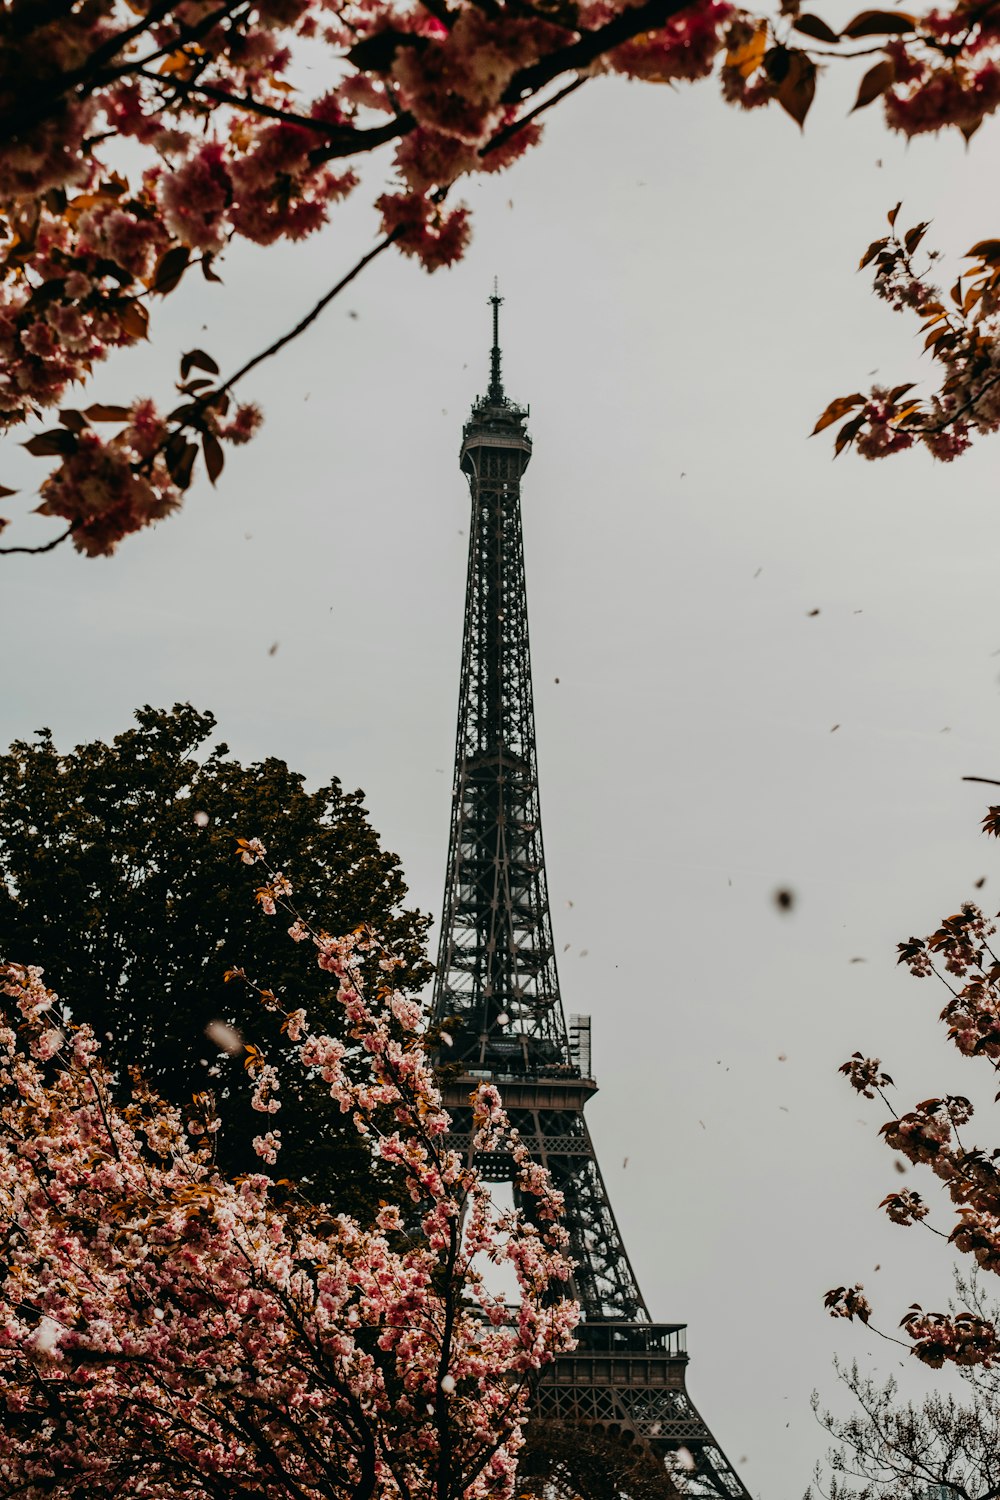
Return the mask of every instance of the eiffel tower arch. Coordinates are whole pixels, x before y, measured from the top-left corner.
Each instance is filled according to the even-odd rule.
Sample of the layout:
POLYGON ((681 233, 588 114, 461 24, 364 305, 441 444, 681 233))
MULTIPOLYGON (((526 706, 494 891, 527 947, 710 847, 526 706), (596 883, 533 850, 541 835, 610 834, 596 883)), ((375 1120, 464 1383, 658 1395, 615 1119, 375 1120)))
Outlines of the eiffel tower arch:
MULTIPOLYGON (((501 299, 494 291, 490 381, 486 395, 477 399, 463 433, 460 461, 470 487, 472 509, 449 846, 433 1007, 434 1021, 454 1037, 444 1091, 456 1147, 470 1149, 472 1126, 469 1095, 481 1079, 496 1083, 512 1123, 564 1195, 574 1274, 573 1293, 584 1309, 576 1349, 548 1367, 536 1397, 526 1467, 535 1467, 539 1494, 580 1494, 586 1500, 605 1500, 599 1488, 618 1464, 625 1489, 635 1500, 677 1494, 697 1500, 750 1500, 747 1491, 687 1394, 685 1325, 652 1322, 615 1220, 583 1111, 597 1087, 592 1076, 589 1017, 564 1015, 553 941, 541 825, 521 520, 520 484, 533 450, 526 426, 528 411, 509 400, 503 388, 498 324, 501 299)), ((513 1180, 513 1162, 499 1155, 476 1160, 485 1177, 498 1183, 513 1180)))

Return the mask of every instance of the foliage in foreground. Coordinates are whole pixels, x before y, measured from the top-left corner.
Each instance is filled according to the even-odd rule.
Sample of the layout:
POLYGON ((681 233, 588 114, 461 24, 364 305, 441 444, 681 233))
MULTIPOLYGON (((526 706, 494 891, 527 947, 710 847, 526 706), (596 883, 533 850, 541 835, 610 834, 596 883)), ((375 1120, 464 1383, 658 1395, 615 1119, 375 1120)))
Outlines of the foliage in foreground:
MULTIPOLYGON (((863 60, 856 108, 881 100, 888 128, 912 136, 952 126, 968 139, 1000 106, 1000 2, 969 0, 923 13, 864 9, 840 29, 791 0, 766 15, 725 0, 510 0, 500 5, 471 0, 93 0, 84 5, 12 0, 0 17, 0 424, 10 429, 57 407, 61 424, 29 438, 28 452, 55 462, 41 485, 40 511, 63 528, 46 541, 0 550, 45 552, 67 540, 88 556, 109 555, 123 538, 176 511, 201 461, 212 484, 223 471, 227 446, 252 439, 262 417, 253 404, 235 405, 234 391, 262 361, 281 352, 374 258, 393 245, 431 270, 459 259, 469 239, 468 211, 453 195, 463 177, 504 168, 539 142, 543 114, 601 74, 669 84, 717 77, 726 101, 747 110, 775 103, 802 125, 829 60, 863 60), (234 238, 266 247, 314 233, 359 185, 362 162, 380 149, 392 152, 392 181, 376 202, 382 237, 292 328, 226 375, 207 350, 188 350, 181 356, 176 397, 65 407, 66 394, 112 352, 148 338, 153 308, 194 270, 216 283, 221 256, 234 238)), ((972 433, 1000 427, 997 287, 1000 241, 975 247, 981 275, 949 304, 909 265, 909 241, 879 261, 899 304, 935 321, 926 344, 944 364, 940 391, 901 407, 888 389, 848 397, 860 451, 875 458, 920 440, 940 459, 961 453, 972 433)))
MULTIPOLYGON (((393 958, 380 953, 381 986, 372 1001, 364 993, 361 962, 380 952, 367 937, 336 940, 301 923, 296 936, 315 947, 319 967, 335 985, 353 1049, 263 993, 263 1003, 278 1010, 303 1072, 321 1077, 330 1099, 406 1184, 402 1201, 385 1205, 372 1229, 306 1202, 258 1173, 228 1180, 212 1160, 217 1121, 207 1094, 180 1111, 146 1087, 121 1109, 91 1028, 72 1025, 35 968, 7 964, 0 976, 0 1495, 32 1500, 57 1492, 98 1497, 141 1495, 166 1500, 251 1496, 258 1500, 476 1500, 509 1497, 533 1375, 572 1339, 578 1308, 560 1293, 569 1275, 559 1196, 508 1129, 496 1089, 483 1085, 474 1097, 479 1150, 511 1152, 532 1219, 493 1211, 487 1188, 444 1140, 448 1122, 427 1059, 417 1003, 392 988, 393 958), (480 1267, 484 1257, 513 1268, 521 1297, 514 1311, 484 1287, 480 1267)), ((265 1055, 249 1052, 256 1108, 270 1115, 277 1078, 265 1055)), ((265 1160, 280 1151, 280 1131, 266 1130, 254 1144, 265 1160)), ((284 904, 289 883, 269 870, 268 890, 284 904)), ((254 861, 264 857, 259 841, 242 846, 254 861)))
MULTIPOLYGON (((899 1343, 926 1366, 957 1371, 963 1395, 937 1391, 921 1405, 899 1403, 894 1384, 881 1385, 860 1375, 856 1366, 839 1372, 860 1408, 848 1419, 821 1412, 821 1421, 838 1445, 831 1456, 834 1477, 830 1492, 838 1500, 909 1500, 935 1483, 956 1500, 995 1500, 1000 1494, 1000 1311, 980 1285, 983 1276, 1000 1275, 1000 1147, 975 1144, 967 1135, 975 1111, 971 1099, 960 1095, 925 1098, 904 1114, 894 1110, 888 1091, 895 1086, 879 1060, 857 1053, 840 1069, 864 1098, 879 1098, 892 1113, 880 1132, 889 1148, 916 1166, 928 1168, 943 1186, 950 1217, 942 1228, 934 1223, 930 1205, 918 1190, 900 1189, 888 1193, 881 1205, 893 1223, 932 1231, 976 1264, 973 1279, 957 1278, 958 1301, 944 1311, 928 1311, 915 1302, 903 1313, 899 1343)), ((899 960, 916 978, 937 980, 948 993, 941 1015, 951 1044, 995 1078, 1000 1071, 1000 961, 995 950, 996 925, 973 902, 966 902, 926 937, 913 937, 899 945, 899 960)), ((891 1337, 873 1323, 873 1310, 861 1284, 831 1290, 825 1299, 832 1316, 858 1320, 883 1337, 891 1337)), ((990 808, 983 822, 987 833, 1000 835, 1000 807, 990 808)))
POLYGON ((326 931, 351 931, 365 924, 380 933, 401 960, 394 983, 403 992, 422 988, 429 972, 423 952, 427 918, 402 906, 407 892, 397 858, 380 847, 359 792, 345 793, 337 780, 309 793, 298 775, 276 757, 247 767, 232 759, 223 743, 210 749, 214 716, 177 704, 170 713, 146 708, 136 714, 137 726, 106 743, 96 740, 61 755, 46 731, 0 755, 0 959, 41 966, 51 987, 72 998, 74 1015, 102 1038, 102 1053, 119 1077, 118 1102, 127 1097, 129 1068, 136 1065, 160 1093, 177 1104, 211 1087, 221 1123, 215 1152, 219 1167, 230 1174, 259 1168, 251 1143, 257 1129, 242 1078, 242 1040, 265 1045, 282 1079, 283 1175, 310 1179, 309 1193, 372 1223, 379 1199, 379 1178, 348 1119, 330 1108, 325 1088, 303 1071, 253 996, 224 978, 235 967, 266 978, 278 996, 293 995, 329 1030, 344 1035, 342 1009, 331 1000, 327 977, 234 892, 233 835, 256 829, 304 892, 309 920, 326 931))

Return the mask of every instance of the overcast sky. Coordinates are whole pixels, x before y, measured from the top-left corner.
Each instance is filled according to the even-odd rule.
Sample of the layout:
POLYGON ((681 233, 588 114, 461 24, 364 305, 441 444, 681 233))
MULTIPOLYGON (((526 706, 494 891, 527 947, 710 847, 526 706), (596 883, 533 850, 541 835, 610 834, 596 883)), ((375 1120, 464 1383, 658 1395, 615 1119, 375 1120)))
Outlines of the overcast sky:
MULTIPOLYGON (((998 850, 976 831, 990 789, 961 783, 962 774, 1000 775, 1000 490, 995 440, 949 468, 915 455, 873 466, 807 436, 825 402, 879 373, 889 384, 925 375, 913 326, 875 301, 856 261, 899 197, 905 222, 934 217, 930 239, 956 258, 997 223, 997 129, 986 125, 967 154, 959 137, 902 145, 871 111, 846 118, 857 79, 825 78, 805 135, 776 110, 744 116, 722 106, 712 85, 680 90, 597 81, 553 116, 545 145, 507 175, 471 186, 475 243, 461 267, 434 275, 385 257, 296 345, 248 386, 268 418, 259 439, 231 460, 217 494, 200 482, 181 515, 97 563, 68 554, 2 560, 6 644, 0 744, 49 724, 62 747, 125 729, 137 704, 210 706, 239 758, 283 757, 309 777, 365 787, 374 824, 403 861, 415 903, 438 914, 444 876, 469 500, 456 460, 462 423, 488 372, 488 290, 500 276, 507 391, 530 406, 535 452, 523 492, 543 819, 565 1008, 592 1013, 598 1095, 587 1112, 617 1216, 654 1318, 688 1322, 693 1398, 754 1495, 798 1498, 824 1445, 807 1404, 812 1388, 834 1395, 834 1351, 894 1374, 892 1350, 823 1315, 824 1290, 861 1279, 891 1328, 912 1300, 939 1307, 949 1292, 948 1251, 882 1221, 875 1206, 900 1180, 875 1134, 885 1111, 855 1099, 836 1069, 855 1047, 885 1057, 905 1103, 974 1080, 975 1068, 951 1056, 935 1018, 942 998, 894 969, 894 944, 955 908, 984 874, 987 903, 1000 894, 998 850), (787 916, 771 900, 779 885, 797 893, 787 916)), ((370 244, 374 219, 360 196, 323 235, 297 248, 230 254, 223 289, 189 285, 159 312, 152 349, 124 356, 100 376, 101 397, 168 396, 178 351, 200 343, 229 368, 287 327, 370 244)), ((0 483, 30 485, 43 470, 9 439, 0 452, 0 483)), ((18 538, 50 535, 41 519, 23 522, 18 538)))

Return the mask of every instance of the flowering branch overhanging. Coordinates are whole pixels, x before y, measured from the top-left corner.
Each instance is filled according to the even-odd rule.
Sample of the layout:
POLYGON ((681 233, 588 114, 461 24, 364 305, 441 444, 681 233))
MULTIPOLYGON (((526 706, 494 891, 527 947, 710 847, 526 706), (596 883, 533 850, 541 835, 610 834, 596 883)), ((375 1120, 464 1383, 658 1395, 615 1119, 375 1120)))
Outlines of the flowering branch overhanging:
MULTIPOLYGON (((1000 6, 963 2, 946 12, 863 11, 839 31, 789 0, 771 17, 723 0, 551 0, 490 5, 464 0, 98 0, 81 9, 14 0, 0 19, 0 423, 11 429, 60 404, 110 352, 147 338, 153 305, 175 291, 193 267, 215 282, 219 257, 235 237, 265 246, 313 234, 358 186, 357 164, 373 150, 392 150, 394 182, 377 200, 383 237, 340 282, 345 285, 390 241, 430 270, 456 261, 469 241, 468 210, 446 200, 464 176, 504 169, 541 139, 540 115, 599 74, 672 84, 718 74, 726 100, 747 110, 774 102, 801 125, 811 106, 822 60, 879 56, 861 80, 857 108, 881 99, 889 127, 910 135, 952 126, 968 137, 1000 104, 1000 6), (303 63, 320 56, 325 91, 311 96, 303 63)), ((213 483, 222 470, 225 443, 246 441, 260 420, 252 405, 228 411, 234 378, 215 385, 216 361, 181 376, 182 404, 162 418, 151 400, 63 414, 63 425, 29 440, 29 452, 59 461, 41 487, 41 512, 67 523, 56 539, 0 551, 46 551, 66 540, 89 556, 109 555, 123 538, 174 511, 192 482, 199 453, 213 483), (108 440, 95 429, 104 419, 125 424, 108 440)), ((988 367, 996 330, 982 322, 983 347, 954 353, 957 379, 921 417, 912 404, 902 417, 888 393, 873 392, 855 435, 863 453, 896 452, 916 435, 939 457, 954 457, 972 430, 992 430, 988 367)), ((950 348, 943 333, 935 357, 950 348)))

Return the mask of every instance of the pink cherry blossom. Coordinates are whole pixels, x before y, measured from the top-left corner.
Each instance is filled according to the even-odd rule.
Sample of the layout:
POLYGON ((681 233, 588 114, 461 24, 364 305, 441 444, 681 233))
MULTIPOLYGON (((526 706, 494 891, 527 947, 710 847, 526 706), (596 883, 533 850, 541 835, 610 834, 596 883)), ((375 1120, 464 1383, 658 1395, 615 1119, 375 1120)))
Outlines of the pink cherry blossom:
MULTIPOLYGON (((578 1308, 562 1294, 570 1270, 548 1176, 519 1156, 520 1188, 536 1204, 531 1217, 494 1214, 486 1187, 445 1138, 447 1120, 419 1033, 397 1042, 399 1004, 368 1004, 353 955, 376 948, 371 936, 335 940, 317 932, 317 958, 337 954, 342 973, 340 997, 355 1045, 348 1060, 322 1035, 296 1043, 305 1069, 337 1060, 331 1094, 350 1110, 364 1138, 397 1163, 423 1232, 399 1237, 413 1217, 388 1203, 371 1229, 292 1194, 278 1197, 269 1178, 253 1173, 230 1183, 213 1166, 214 1116, 208 1095, 183 1114, 139 1082, 123 1107, 89 1029, 72 1027, 35 967, 0 968, 0 1205, 17 1235, 0 1275, 0 1465, 7 1485, 29 1500, 52 1494, 71 1474, 75 1487, 104 1500, 137 1483, 151 1497, 214 1495, 222 1474, 228 1487, 281 1500, 356 1500, 360 1494, 395 1500, 510 1500, 534 1372, 571 1344, 578 1308), (472 1261, 480 1246, 513 1268, 521 1293, 516 1310, 486 1291, 472 1261), (385 1136, 379 1124, 388 1108, 400 1126, 385 1136)), ((476 1150, 515 1147, 496 1090, 484 1085, 475 1096, 476 1150)), ((254 1143, 264 1162, 279 1157, 281 1132, 268 1129, 254 1143)), ((251 1051, 258 1089, 271 1066, 251 1051)))

